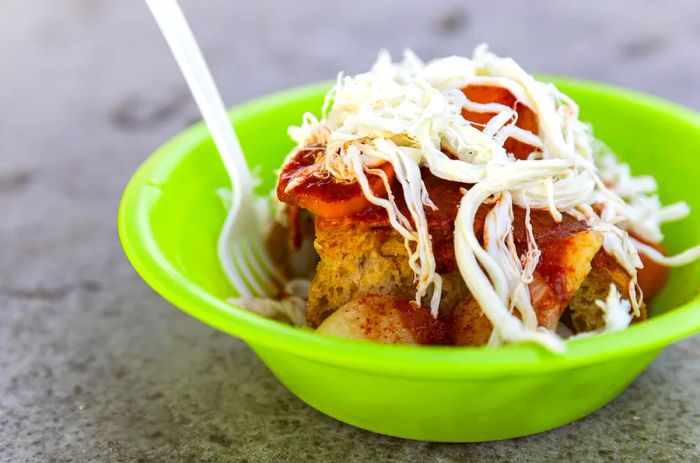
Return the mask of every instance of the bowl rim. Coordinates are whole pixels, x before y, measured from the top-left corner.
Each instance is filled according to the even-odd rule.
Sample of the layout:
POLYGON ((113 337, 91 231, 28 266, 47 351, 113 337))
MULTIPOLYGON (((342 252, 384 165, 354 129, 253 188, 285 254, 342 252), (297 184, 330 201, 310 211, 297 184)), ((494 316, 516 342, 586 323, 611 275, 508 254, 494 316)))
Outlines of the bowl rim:
MULTIPOLYGON (((192 282, 174 267, 161 252, 148 224, 149 212, 157 202, 162 186, 175 166, 195 147, 210 135, 202 122, 188 128, 161 146, 141 164, 126 186, 118 210, 118 231, 124 251, 135 269, 152 288, 170 302, 192 316, 218 329, 241 338, 256 348, 281 351, 326 364, 396 376, 453 378, 525 375, 571 368, 661 349, 671 343, 700 331, 700 293, 687 303, 621 331, 567 341, 567 351, 562 354, 554 354, 535 344, 510 345, 495 349, 476 347, 390 345, 343 339, 289 326, 251 313, 217 298, 192 282)), ((700 131, 700 114, 676 104, 631 90, 593 82, 561 77, 545 76, 546 80, 591 93, 601 94, 619 103, 664 113, 700 131)), ((330 82, 321 82, 271 94, 232 108, 229 113, 233 121, 251 119, 282 106, 325 92, 330 82)))

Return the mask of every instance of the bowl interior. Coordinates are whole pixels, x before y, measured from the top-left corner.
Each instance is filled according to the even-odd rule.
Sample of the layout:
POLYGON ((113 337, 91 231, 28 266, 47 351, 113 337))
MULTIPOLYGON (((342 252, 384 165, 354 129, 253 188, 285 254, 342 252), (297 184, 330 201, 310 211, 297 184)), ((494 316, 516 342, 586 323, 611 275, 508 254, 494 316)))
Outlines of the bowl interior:
MULTIPOLYGON (((456 362, 467 360, 485 365, 490 362, 516 364, 539 363, 552 358, 535 346, 511 346, 495 351, 478 348, 440 348, 385 346, 328 338, 266 320, 225 304, 220 300, 234 293, 219 267, 216 255, 216 240, 226 212, 216 190, 231 185, 206 129, 199 123, 167 143, 143 164, 126 190, 120 210, 120 234, 126 251, 135 267, 154 288, 178 306, 208 323, 245 339, 317 356, 319 348, 325 349, 324 357, 348 360, 352 355, 374 355, 396 368, 397 360, 411 364, 426 362, 426 368, 437 368, 435 362, 448 368, 456 362)), ((596 135, 632 166, 633 174, 654 174, 660 186, 659 195, 664 203, 685 200, 694 211, 688 219, 664 227, 666 247, 673 253, 700 242, 700 196, 695 185, 700 177, 700 117, 689 110, 640 94, 601 85, 554 78, 558 86, 580 104, 582 119, 592 123, 596 135)), ((700 329, 700 302, 696 299, 700 285, 700 263, 672 270, 668 285, 650 306, 651 319, 622 332, 570 342, 568 354, 551 361, 551 365, 577 358, 592 361, 597 356, 643 348, 659 347, 700 329)), ((328 86, 324 83, 273 95, 236 108, 230 112, 249 162, 262 178, 257 192, 268 195, 275 182, 275 172, 293 145, 287 134, 287 126, 299 123, 304 112, 318 113, 328 86)))

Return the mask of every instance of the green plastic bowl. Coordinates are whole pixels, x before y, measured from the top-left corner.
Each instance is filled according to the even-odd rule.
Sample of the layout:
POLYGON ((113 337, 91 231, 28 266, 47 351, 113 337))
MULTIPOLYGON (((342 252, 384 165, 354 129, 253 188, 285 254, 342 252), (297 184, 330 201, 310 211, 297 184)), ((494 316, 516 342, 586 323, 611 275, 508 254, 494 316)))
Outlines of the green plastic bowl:
MULTIPOLYGON (((700 331, 700 264, 672 270, 669 284, 650 306, 651 319, 622 331, 568 342, 566 355, 555 355, 535 345, 516 345, 497 349, 384 345, 329 337, 266 319, 225 303, 224 298, 234 294, 216 261, 216 240, 226 212, 215 190, 230 184, 205 126, 198 124, 169 141, 144 162, 126 188, 119 211, 119 230, 123 246, 134 267, 155 290, 178 307, 207 324, 245 340, 280 381, 306 403, 328 415, 361 428, 388 435, 431 441, 469 442, 502 439, 532 434, 563 425, 593 412, 621 393, 666 345, 700 331)), ((635 173, 652 173, 659 181, 662 201, 686 200, 694 210, 691 217, 665 228, 667 248, 674 253, 700 241, 700 197, 697 186, 700 175, 700 116, 689 110, 642 94, 598 84, 561 79, 550 79, 580 104, 583 119, 592 122, 597 136, 613 148, 621 158, 632 163, 635 173)), ((258 192, 268 193, 275 183, 275 172, 292 146, 286 127, 300 122, 303 111, 318 111, 329 84, 325 83, 268 96, 233 109, 231 116, 251 165, 258 166, 263 180, 258 192)))

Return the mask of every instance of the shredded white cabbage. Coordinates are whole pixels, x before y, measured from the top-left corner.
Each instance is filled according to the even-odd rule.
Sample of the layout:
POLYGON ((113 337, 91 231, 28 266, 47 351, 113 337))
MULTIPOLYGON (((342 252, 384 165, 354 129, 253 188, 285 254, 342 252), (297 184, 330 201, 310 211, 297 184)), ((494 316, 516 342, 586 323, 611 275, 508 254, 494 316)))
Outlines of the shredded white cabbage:
MULTIPOLYGON (((628 230, 653 243, 662 239, 659 224, 685 216, 689 210, 681 203, 663 208, 654 194, 657 185, 648 177, 632 177, 628 168, 611 157, 593 155, 598 151, 589 127, 578 119, 578 106, 553 85, 536 80, 511 59, 498 57, 481 44, 470 58, 453 56, 424 63, 410 51, 405 52, 403 61, 395 64, 387 52, 381 52, 371 71, 350 78, 341 74, 326 100, 321 121, 306 113, 301 126, 289 128, 290 136, 302 147, 314 142, 325 145, 325 150, 308 174, 315 170, 332 175, 339 182, 359 182, 368 201, 386 209, 391 226, 403 236, 416 281, 418 303, 432 291, 430 306, 436 316, 441 296, 441 277, 437 274, 424 207, 433 207, 419 170, 425 166, 438 178, 475 185, 464 193, 455 223, 454 244, 458 267, 470 291, 495 328, 490 345, 528 341, 533 341, 559 352, 565 348, 559 335, 538 326, 527 288, 540 255, 529 225, 528 251, 524 261, 517 255, 512 236, 513 206, 548 210, 557 222, 565 212, 585 221, 604 236, 604 249, 618 260, 633 278, 628 292, 634 314, 638 314, 642 299, 636 281, 636 269, 642 266, 638 251, 649 253, 647 248, 629 238, 628 230), (482 104, 470 101, 460 89, 471 84, 493 85, 504 87, 538 115, 538 134, 516 127, 517 114, 512 108, 496 103, 482 104), (385 198, 374 195, 366 175, 380 175, 388 188, 388 180, 379 165, 390 162, 401 185, 409 216, 401 213, 391 192, 385 198), (483 248, 473 230, 476 211, 486 201, 496 202, 486 221, 483 248), (527 160, 518 160, 502 146, 509 136, 535 147, 527 160), (462 116, 462 109, 495 114, 481 131, 462 116)), ((669 264, 679 263, 671 258, 653 258, 669 264)))
POLYGON ((614 283, 611 283, 608 294, 605 300, 598 300, 594 301, 597 307, 601 309, 604 323, 602 327, 597 329, 576 334, 560 323, 557 329, 558 334, 565 339, 580 339, 587 338, 600 333, 618 331, 624 329, 629 326, 633 318, 631 311, 631 305, 628 299, 622 297, 618 291, 614 283))
POLYGON ((632 319, 630 312, 630 302, 619 294, 615 285, 611 282, 609 291, 605 301, 599 300, 595 301, 596 305, 601 309, 604 315, 605 325, 602 331, 616 331, 626 328, 630 323, 632 319))

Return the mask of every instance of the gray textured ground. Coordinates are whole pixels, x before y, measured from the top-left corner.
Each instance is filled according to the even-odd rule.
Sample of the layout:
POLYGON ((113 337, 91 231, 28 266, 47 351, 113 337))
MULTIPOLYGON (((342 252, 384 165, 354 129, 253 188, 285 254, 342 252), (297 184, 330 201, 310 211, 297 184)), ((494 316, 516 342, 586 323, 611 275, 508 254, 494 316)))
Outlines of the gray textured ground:
MULTIPOLYGON (((153 293, 130 268, 117 241, 115 220, 118 197, 130 174, 153 148, 198 117, 181 79, 144 5, 138 0, 3 0, 0 4, 0 103, 4 112, 0 130, 0 461, 312 461, 356 460, 419 461, 698 461, 700 457, 699 337, 672 346, 615 402, 584 420, 545 434, 517 440, 475 445, 441 445, 403 441, 367 433, 332 420, 305 406, 280 385, 242 342, 212 330, 181 313, 153 293)), ((329 1, 219 1, 188 1, 185 5, 230 105, 284 87, 330 78, 338 70, 359 71, 371 62, 377 49, 412 47, 425 57, 468 52, 479 41, 489 41, 497 52, 515 55, 528 68, 596 79, 629 86, 700 108, 700 8, 695 1, 556 2, 354 1, 338 6, 329 1)))

